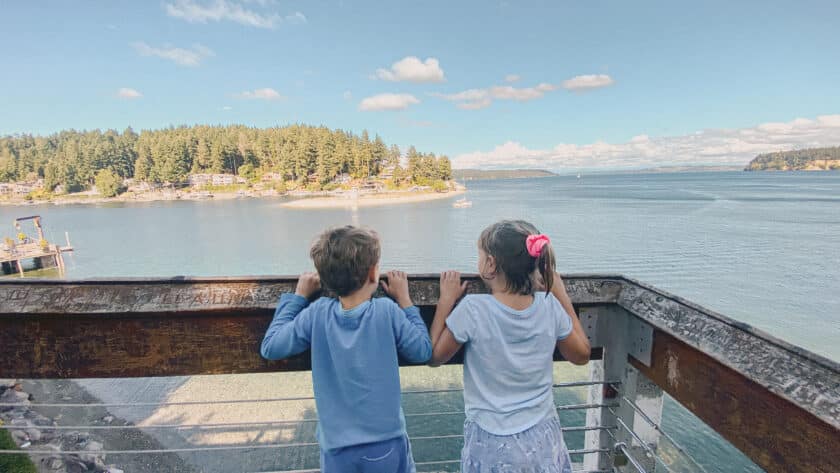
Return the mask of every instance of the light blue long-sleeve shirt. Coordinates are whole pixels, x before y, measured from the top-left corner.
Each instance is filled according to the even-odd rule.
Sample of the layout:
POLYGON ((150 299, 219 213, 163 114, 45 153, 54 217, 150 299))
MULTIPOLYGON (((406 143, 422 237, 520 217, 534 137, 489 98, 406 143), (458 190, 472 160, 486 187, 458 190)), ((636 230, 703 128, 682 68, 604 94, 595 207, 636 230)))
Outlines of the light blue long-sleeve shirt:
POLYGON ((398 355, 410 362, 425 363, 430 358, 432 349, 428 331, 416 306, 401 308, 389 298, 375 298, 349 310, 343 310, 338 299, 322 297, 310 304, 303 297, 293 294, 283 294, 261 345, 261 353, 264 358, 274 360, 287 358, 311 348, 313 385, 319 421, 317 436, 322 449, 330 450, 355 445, 382 441, 405 435, 405 421, 400 402, 400 383, 398 367, 398 355))

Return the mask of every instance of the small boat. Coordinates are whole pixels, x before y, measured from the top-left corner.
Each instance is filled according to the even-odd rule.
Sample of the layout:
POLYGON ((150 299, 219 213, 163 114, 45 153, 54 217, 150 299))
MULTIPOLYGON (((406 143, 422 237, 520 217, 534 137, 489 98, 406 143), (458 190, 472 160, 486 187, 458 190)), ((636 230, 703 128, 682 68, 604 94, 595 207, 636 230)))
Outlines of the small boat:
POLYGON ((457 200, 451 205, 455 208, 468 208, 472 207, 472 203, 471 201, 466 199, 466 197, 457 200))

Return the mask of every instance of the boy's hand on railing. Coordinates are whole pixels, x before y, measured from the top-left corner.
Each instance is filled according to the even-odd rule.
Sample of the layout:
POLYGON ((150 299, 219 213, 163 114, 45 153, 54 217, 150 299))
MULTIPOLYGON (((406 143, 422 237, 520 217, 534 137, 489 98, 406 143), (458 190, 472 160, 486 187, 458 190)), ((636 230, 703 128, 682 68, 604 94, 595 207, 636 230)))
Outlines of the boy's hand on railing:
POLYGON ((300 274, 297 284, 295 294, 303 297, 309 299, 320 290, 321 286, 320 283, 320 279, 317 273, 311 272, 300 274))
POLYGON ((400 307, 404 309, 413 305, 410 297, 408 285, 408 280, 406 272, 393 270, 387 273, 387 282, 382 280, 381 284, 386 293, 395 300, 400 307))
POLYGON ((467 285, 466 281, 462 282, 458 271, 444 271, 440 277, 440 289, 439 304, 454 306, 457 301, 462 297, 466 289, 467 285))

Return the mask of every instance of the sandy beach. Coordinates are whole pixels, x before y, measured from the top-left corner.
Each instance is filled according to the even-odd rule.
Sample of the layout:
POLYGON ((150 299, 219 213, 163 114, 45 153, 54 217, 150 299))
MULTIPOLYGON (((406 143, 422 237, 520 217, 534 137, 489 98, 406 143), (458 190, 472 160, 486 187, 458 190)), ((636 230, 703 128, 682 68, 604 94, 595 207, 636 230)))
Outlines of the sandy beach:
POLYGON ((325 192, 294 191, 284 194, 279 194, 268 191, 226 192, 185 192, 159 191, 140 193, 127 192, 118 196, 107 198, 93 193, 81 193, 62 196, 47 200, 37 199, 28 201, 21 198, 0 200, 0 206, 21 206, 50 204, 57 205, 101 204, 119 202, 124 202, 193 201, 213 201, 246 198, 293 198, 281 205, 288 208, 311 209, 376 206, 423 202, 451 198, 462 194, 467 190, 459 184, 456 189, 445 192, 417 191, 403 191, 364 193, 353 197, 348 193, 331 195, 325 192))
POLYGON ((298 209, 321 209, 351 207, 366 207, 424 202, 452 198, 464 194, 467 190, 460 186, 455 190, 451 190, 447 192, 413 192, 407 191, 384 193, 364 194, 353 197, 349 195, 344 195, 329 197, 303 198, 282 203, 282 207, 298 209))

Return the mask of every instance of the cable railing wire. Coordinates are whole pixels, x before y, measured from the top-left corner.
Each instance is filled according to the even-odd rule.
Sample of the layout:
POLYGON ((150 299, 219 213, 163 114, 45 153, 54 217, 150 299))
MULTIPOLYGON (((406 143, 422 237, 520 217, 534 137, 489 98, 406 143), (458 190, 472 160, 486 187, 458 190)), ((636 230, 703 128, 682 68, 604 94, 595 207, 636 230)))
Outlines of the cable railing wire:
MULTIPOLYGON (((128 407, 157 407, 203 405, 217 405, 278 402, 309 401, 314 400, 314 396, 296 396, 292 397, 285 397, 258 399, 209 400, 203 401, 144 402, 106 403, 31 403, 25 406, 30 407, 73 408, 79 408, 96 407, 105 408, 128 407)), ((619 384, 614 381, 578 381, 574 382, 557 383, 552 385, 553 388, 571 388, 575 387, 619 384)), ((461 392, 464 388, 443 388, 427 390, 407 390, 400 392, 404 394, 431 394, 451 392, 461 392)), ((0 407, 22 407, 20 403, 0 403, 0 407)))
POLYGON ((707 470, 694 459, 677 441, 661 428, 661 425, 657 423, 652 419, 634 402, 625 396, 622 396, 622 400, 628 403, 642 418, 646 422, 659 433, 665 437, 677 450, 681 455, 687 459, 703 473, 707 473, 707 470))
MULTIPOLYGON (((26 430, 30 429, 45 430, 81 431, 96 430, 114 430, 177 429, 192 430, 235 429, 257 428, 261 427, 266 428, 290 426, 294 426, 304 423, 317 422, 317 419, 301 419, 299 420, 265 421, 191 424, 151 424, 145 425, 141 424, 111 425, 66 425, 26 426, 7 424, 0 425, 0 430, 26 430)), ((577 426, 575 427, 563 427, 562 432, 588 431, 595 430, 616 429, 616 426, 577 426)), ((422 414, 432 416, 436 415, 441 416, 456 414, 463 414, 463 411, 454 412, 443 412, 422 414)), ((412 417, 414 414, 409 414, 404 417, 412 417)))
POLYGON ((656 453, 638 434, 629 427, 626 424, 622 419, 617 416, 615 412, 610 409, 611 413, 616 416, 616 420, 620 426, 632 436, 640 446, 644 449, 647 454, 662 465, 668 473, 673 473, 673 471, 665 461, 658 455, 656 453))
POLYGON ((634 467, 638 473, 648 473, 645 467, 639 463, 637 459, 632 455, 625 442, 619 441, 615 435, 611 431, 607 431, 607 434, 613 439, 614 443, 614 450, 617 452, 621 452, 630 463, 634 467))
MULTIPOLYGON (((438 461, 416 462, 415 466, 419 467, 434 466, 440 466, 460 464, 462 460, 459 459, 455 460, 442 460, 438 461)), ((286 470, 272 471, 250 472, 253 473, 321 473, 320 469, 317 468, 313 469, 308 469, 286 470)), ((572 473, 614 473, 613 470, 572 470, 572 473)))
MULTIPOLYGON (((248 450, 313 447, 320 445, 316 442, 303 442, 299 443, 265 444, 188 447, 165 449, 101 450, 28 450, 0 450, 0 454, 21 454, 53 456, 58 455, 79 455, 83 454, 94 455, 154 454, 175 453, 192 453, 199 452, 248 450)), ((417 441, 447 439, 461 437, 459 434, 450 436, 430 436, 410 437, 409 441, 417 441)), ((580 455, 590 453, 609 452, 605 447, 598 449, 589 449, 569 450, 569 455, 580 455)))

